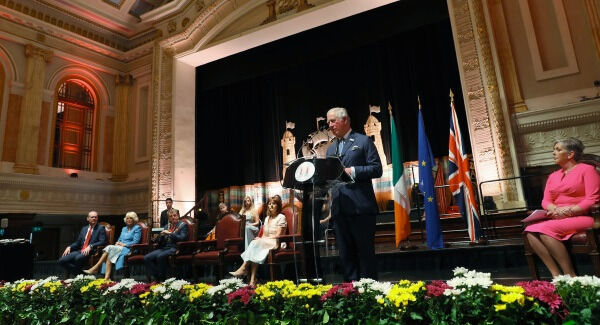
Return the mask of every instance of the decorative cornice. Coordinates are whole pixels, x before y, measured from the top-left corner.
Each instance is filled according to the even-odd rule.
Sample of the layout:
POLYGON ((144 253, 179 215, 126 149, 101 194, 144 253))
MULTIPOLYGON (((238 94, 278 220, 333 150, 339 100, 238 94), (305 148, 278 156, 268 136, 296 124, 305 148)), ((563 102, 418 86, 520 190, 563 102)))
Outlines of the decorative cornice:
POLYGON ((38 42, 45 42, 47 36, 55 37, 88 49, 98 53, 124 61, 128 61, 149 53, 147 45, 142 51, 137 51, 138 48, 152 42, 160 36, 159 30, 147 30, 133 37, 128 38, 96 24, 72 15, 67 15, 48 5, 19 0, 0 0, 0 7, 8 8, 0 13, 0 17, 29 29, 33 29, 39 33, 37 38, 38 42))
POLYGON ((128 75, 115 75, 115 84, 118 85, 124 85, 129 86, 133 84, 133 79, 132 75, 128 75))
POLYGON ((578 125, 596 122, 600 121, 600 109, 597 108, 600 103, 600 99, 587 101, 575 103, 543 110, 531 111, 516 114, 517 122, 519 133, 528 133, 552 130, 578 125))
POLYGON ((25 47, 25 56, 28 57, 32 57, 37 56, 41 57, 44 61, 48 62, 53 55, 53 52, 50 50, 43 49, 39 47, 35 46, 31 44, 27 44, 25 47))

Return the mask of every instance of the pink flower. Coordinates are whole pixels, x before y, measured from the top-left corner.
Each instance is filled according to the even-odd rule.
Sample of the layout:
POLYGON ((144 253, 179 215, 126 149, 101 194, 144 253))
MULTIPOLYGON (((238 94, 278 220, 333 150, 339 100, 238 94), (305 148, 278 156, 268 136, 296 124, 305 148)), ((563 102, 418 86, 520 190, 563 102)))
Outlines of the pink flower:
POLYGON ((519 282, 515 285, 521 286, 525 291, 525 295, 535 298, 547 304, 550 308, 552 314, 557 313, 561 319, 564 319, 569 313, 564 303, 559 295, 555 291, 555 287, 552 283, 545 281, 534 280, 529 282, 523 281, 524 282, 519 282))
POLYGON ((430 297, 437 297, 443 295, 444 291, 447 289, 451 289, 453 288, 446 283, 446 282, 438 280, 434 280, 428 285, 426 285, 427 291, 427 296, 430 297))
POLYGON ((241 302, 245 305, 247 305, 250 301, 252 297, 255 293, 254 288, 253 286, 245 286, 247 287, 240 288, 233 292, 227 295, 228 300, 228 304, 231 304, 235 299, 239 298, 241 302))
POLYGON ((125 294, 129 294, 136 295, 149 291, 151 286, 155 284, 156 283, 150 283, 146 284, 143 283, 139 284, 134 284, 130 290, 125 292, 125 294))
POLYGON ((104 283, 100 286, 100 290, 103 290, 111 287, 117 284, 115 283, 117 282, 111 282, 109 283, 104 283))
POLYGON ((343 283, 339 285, 335 285, 330 289, 321 297, 321 301, 323 301, 323 302, 337 294, 340 294, 345 297, 352 293, 357 293, 357 291, 354 287, 352 283, 343 283))

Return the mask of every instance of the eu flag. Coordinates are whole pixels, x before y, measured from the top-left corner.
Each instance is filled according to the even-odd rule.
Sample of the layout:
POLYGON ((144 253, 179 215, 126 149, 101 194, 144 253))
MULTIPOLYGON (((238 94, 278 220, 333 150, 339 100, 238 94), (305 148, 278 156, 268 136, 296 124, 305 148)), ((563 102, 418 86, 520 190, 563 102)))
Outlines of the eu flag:
POLYGON ((440 221, 434 188, 433 171, 434 161, 432 153, 425 130, 420 106, 419 105, 418 120, 418 147, 419 169, 419 189, 424 195, 424 204, 426 216, 426 232, 427 244, 430 249, 439 249, 444 247, 440 221))

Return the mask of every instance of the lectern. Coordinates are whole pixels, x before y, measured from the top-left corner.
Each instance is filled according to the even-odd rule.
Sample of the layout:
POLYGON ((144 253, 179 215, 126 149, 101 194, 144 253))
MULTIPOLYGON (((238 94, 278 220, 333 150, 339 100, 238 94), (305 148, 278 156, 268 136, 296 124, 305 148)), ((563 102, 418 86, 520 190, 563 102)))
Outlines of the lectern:
MULTIPOLYGON (((320 216, 320 211, 314 211, 323 204, 317 204, 328 190, 333 187, 348 183, 353 183, 354 181, 348 174, 344 172, 344 167, 337 155, 324 158, 310 157, 305 157, 299 158, 290 163, 284 176, 283 187, 302 191, 303 214, 302 223, 302 240, 296 243, 295 247, 301 247, 304 251, 303 257, 305 276, 297 279, 300 283, 305 281, 315 283, 322 282, 322 275, 320 259, 320 253, 318 236, 320 216)), ((298 270, 298 262, 295 263, 296 270, 298 270)))

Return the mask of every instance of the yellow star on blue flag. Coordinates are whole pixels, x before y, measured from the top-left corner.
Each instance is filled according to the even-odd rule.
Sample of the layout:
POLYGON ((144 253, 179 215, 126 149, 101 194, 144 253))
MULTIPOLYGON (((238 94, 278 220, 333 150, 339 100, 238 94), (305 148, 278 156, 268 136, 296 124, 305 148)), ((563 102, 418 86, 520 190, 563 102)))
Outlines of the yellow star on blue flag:
POLYGON ((432 168, 434 165, 433 155, 425 131, 421 109, 419 106, 418 119, 418 160, 421 162, 419 168, 419 190, 423 192, 428 202, 425 203, 427 244, 430 249, 439 249, 444 247, 438 209, 434 193, 434 184, 432 168))

